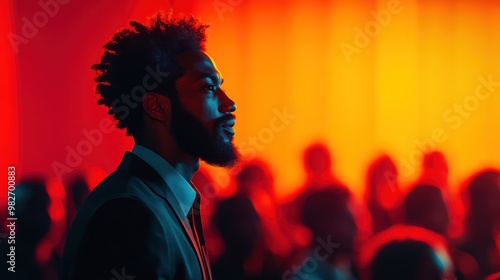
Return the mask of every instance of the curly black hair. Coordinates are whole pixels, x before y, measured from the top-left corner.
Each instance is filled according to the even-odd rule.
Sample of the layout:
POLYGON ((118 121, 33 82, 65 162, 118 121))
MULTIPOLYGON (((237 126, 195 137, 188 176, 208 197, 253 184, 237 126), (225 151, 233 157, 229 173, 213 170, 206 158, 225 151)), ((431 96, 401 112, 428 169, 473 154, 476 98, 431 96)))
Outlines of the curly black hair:
POLYGON ((143 110, 140 103, 146 92, 156 92, 170 96, 175 93, 175 80, 182 75, 182 70, 176 61, 177 55, 185 51, 196 50, 205 51, 206 33, 207 25, 201 24, 199 20, 193 17, 183 17, 175 19, 172 15, 160 12, 149 19, 149 24, 145 25, 136 21, 131 21, 130 26, 115 33, 111 40, 104 45, 104 52, 99 63, 95 64, 91 67, 96 73, 96 92, 100 97, 97 104, 109 107, 108 113, 118 121, 117 127, 125 129, 128 136, 139 136, 142 130, 142 118, 143 110))

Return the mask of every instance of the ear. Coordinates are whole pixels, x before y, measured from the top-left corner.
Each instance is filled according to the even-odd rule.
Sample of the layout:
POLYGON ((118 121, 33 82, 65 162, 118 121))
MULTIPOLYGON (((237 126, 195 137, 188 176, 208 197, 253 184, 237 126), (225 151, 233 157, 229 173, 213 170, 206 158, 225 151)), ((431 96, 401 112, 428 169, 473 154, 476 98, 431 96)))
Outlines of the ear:
POLYGON ((158 121, 164 121, 170 118, 171 106, 169 97, 152 92, 148 92, 145 96, 142 101, 142 106, 147 116, 154 119, 158 121))

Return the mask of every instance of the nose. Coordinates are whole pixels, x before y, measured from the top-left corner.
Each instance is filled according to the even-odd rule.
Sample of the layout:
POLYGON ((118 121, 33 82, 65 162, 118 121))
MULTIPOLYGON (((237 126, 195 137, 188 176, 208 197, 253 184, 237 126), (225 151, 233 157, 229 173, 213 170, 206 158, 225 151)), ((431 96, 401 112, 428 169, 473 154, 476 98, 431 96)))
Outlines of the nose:
POLYGON ((225 92, 221 90, 221 97, 222 101, 220 106, 219 111, 223 113, 236 111, 236 105, 234 101, 230 98, 229 97, 225 92))

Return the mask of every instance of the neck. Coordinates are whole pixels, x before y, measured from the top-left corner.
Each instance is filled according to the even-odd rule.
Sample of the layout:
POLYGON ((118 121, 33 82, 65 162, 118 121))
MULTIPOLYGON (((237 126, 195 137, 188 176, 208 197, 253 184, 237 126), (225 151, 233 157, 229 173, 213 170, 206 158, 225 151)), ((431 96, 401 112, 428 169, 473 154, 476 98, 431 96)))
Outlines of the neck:
POLYGON ((192 178, 195 172, 198 170, 199 166, 199 161, 200 160, 196 159, 194 161, 188 162, 184 161, 180 161, 175 163, 170 163, 170 160, 169 162, 185 179, 185 180, 189 182, 192 178))
POLYGON ((182 151, 182 150, 173 140, 169 141, 168 140, 164 141, 157 137, 142 137, 140 140, 136 138, 136 143, 147 148, 161 156, 164 159, 175 169, 179 172, 184 179, 189 182, 192 178, 194 174, 199 168, 199 159, 191 156, 182 151))

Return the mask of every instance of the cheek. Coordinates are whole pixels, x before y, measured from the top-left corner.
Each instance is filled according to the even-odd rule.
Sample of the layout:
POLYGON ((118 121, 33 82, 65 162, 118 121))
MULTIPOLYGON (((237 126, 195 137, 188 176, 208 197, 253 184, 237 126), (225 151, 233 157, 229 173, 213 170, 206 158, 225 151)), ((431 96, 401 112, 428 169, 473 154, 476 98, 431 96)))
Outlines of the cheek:
POLYGON ((193 100, 186 105, 187 110, 194 116, 199 120, 207 124, 211 123, 213 124, 215 120, 220 116, 218 110, 218 103, 215 99, 211 99, 207 98, 203 99, 200 98, 199 100, 193 100))
POLYGON ((189 109, 188 109, 190 114, 194 117, 195 117, 197 121, 207 129, 210 133, 214 133, 216 129, 215 124, 216 120, 216 116, 214 116, 210 110, 205 106, 194 106, 189 109))
POLYGON ((212 98, 213 99, 206 100, 203 103, 203 109, 202 109, 204 113, 203 116, 206 120, 214 120, 220 117, 221 113, 220 114, 219 109, 220 103, 219 105, 218 99, 212 98))

